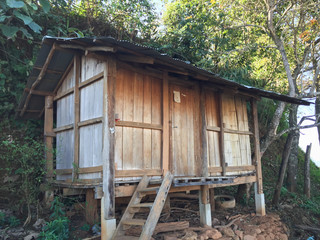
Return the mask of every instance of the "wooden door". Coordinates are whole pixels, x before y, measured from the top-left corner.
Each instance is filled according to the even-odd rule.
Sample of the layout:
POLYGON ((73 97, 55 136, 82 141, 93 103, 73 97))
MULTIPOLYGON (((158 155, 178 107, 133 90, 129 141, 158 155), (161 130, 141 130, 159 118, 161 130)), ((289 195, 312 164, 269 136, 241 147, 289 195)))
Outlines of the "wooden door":
POLYGON ((170 93, 170 121, 171 127, 170 162, 171 170, 175 176, 199 176, 200 174, 201 165, 199 155, 199 116, 198 111, 195 107, 199 105, 199 99, 197 91, 192 87, 188 87, 181 85, 171 84, 169 89, 170 93))

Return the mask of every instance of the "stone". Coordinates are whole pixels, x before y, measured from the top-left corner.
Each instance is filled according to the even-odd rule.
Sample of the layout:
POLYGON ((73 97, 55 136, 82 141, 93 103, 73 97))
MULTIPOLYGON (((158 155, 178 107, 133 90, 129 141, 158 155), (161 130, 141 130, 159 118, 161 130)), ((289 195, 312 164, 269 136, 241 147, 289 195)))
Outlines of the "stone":
POLYGON ((256 228, 255 230, 257 234, 260 234, 262 232, 260 228, 256 228))
POLYGON ((278 235, 280 240, 288 240, 288 236, 285 234, 280 234, 278 235))
POLYGON ((234 231, 230 228, 222 228, 221 231, 224 236, 231 237, 235 236, 235 235, 234 231))
POLYGON ((220 225, 220 221, 216 218, 213 218, 212 221, 212 226, 219 225, 220 225))
POLYGON ((261 234, 257 236, 256 239, 259 240, 265 240, 265 239, 264 235, 261 234))
POLYGON ((43 227, 44 226, 46 225, 46 221, 43 219, 39 218, 32 226, 37 230, 41 230, 43 227))
POLYGON ((237 230, 236 229, 235 234, 241 239, 243 239, 243 231, 237 230))
POLYGON ((197 240, 198 236, 197 233, 196 233, 193 231, 187 231, 186 233, 182 238, 182 240, 197 240))
POLYGON ((207 229, 205 232, 200 235, 200 239, 202 240, 211 239, 220 239, 222 236, 221 232, 216 229, 207 229))
POLYGON ((256 240, 256 238, 254 236, 250 235, 245 235, 243 239, 246 240, 256 240))
POLYGON ((34 240, 38 238, 39 234, 40 233, 33 232, 29 233, 26 237, 25 235, 24 240, 34 240))

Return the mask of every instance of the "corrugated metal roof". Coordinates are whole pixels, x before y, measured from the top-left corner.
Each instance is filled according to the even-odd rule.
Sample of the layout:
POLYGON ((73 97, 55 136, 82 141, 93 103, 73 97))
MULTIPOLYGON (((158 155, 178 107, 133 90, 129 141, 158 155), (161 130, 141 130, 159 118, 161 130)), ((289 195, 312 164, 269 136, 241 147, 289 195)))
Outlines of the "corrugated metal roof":
MULTIPOLYGON (((111 37, 62 38, 61 38, 47 36, 43 38, 43 43, 32 71, 27 81, 26 88, 30 89, 38 77, 43 66, 54 43, 58 44, 74 44, 81 45, 85 47, 94 46, 106 46, 119 47, 123 50, 127 50, 135 53, 153 58, 173 68, 181 68, 191 73, 198 74, 208 78, 208 81, 221 85, 232 87, 244 92, 255 95, 259 97, 264 97, 296 104, 309 105, 310 103, 306 101, 269 91, 264 90, 240 84, 220 77, 213 73, 193 65, 188 62, 173 58, 166 54, 161 53, 155 49, 127 41, 117 40, 111 37)), ((74 53, 71 51, 64 51, 60 49, 56 49, 48 66, 46 73, 34 90, 53 92, 59 81, 74 57, 74 53)), ((31 98, 27 102, 27 107, 23 117, 36 117, 40 115, 44 106, 44 96, 35 95, 31 95, 31 98)), ((25 106, 28 95, 28 92, 24 92, 19 104, 18 113, 25 106)))

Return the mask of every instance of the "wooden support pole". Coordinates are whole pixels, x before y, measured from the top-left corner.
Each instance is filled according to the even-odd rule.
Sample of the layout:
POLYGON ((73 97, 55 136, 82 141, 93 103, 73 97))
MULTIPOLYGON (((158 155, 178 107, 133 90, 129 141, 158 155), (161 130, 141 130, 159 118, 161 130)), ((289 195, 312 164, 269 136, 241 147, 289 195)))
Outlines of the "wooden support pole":
POLYGON ((251 99, 252 116, 253 122, 254 143, 254 164, 256 165, 257 183, 257 190, 259 194, 263 194, 262 175, 261 160, 260 147, 259 128, 258 122, 258 118, 257 103, 255 99, 251 99))
POLYGON ((72 173, 72 177, 74 181, 78 179, 79 177, 77 170, 79 167, 79 131, 78 124, 80 121, 80 99, 79 92, 80 72, 80 65, 81 59, 79 55, 75 55, 74 60, 74 67, 73 69, 75 78, 74 95, 74 121, 73 125, 74 137, 74 155, 72 173))
POLYGON ((205 107, 205 90, 202 84, 200 87, 200 120, 201 128, 200 137, 201 141, 200 146, 201 155, 202 163, 202 176, 204 177, 208 177, 208 166, 207 147, 207 129, 205 107))
POLYGON ((201 226, 212 226, 211 211, 209 195, 209 186, 207 185, 202 185, 200 189, 199 196, 199 204, 200 218, 200 222, 201 226))
POLYGON ((312 143, 309 143, 311 144, 307 146, 305 158, 304 178, 304 193, 308 199, 309 197, 310 199, 310 153, 311 151, 312 143))
POLYGON ((113 57, 109 56, 106 64, 104 72, 106 73, 103 75, 108 77, 104 79, 103 98, 103 150, 102 154, 103 166, 103 181, 104 203, 104 219, 106 220, 115 219, 115 189, 114 185, 115 169, 115 147, 114 143, 115 139, 115 98, 116 76, 117 70, 116 66, 116 62, 113 57))
POLYGON ((220 157, 220 161, 222 169, 222 175, 225 176, 226 174, 226 168, 225 155, 224 138, 224 125, 223 114, 222 97, 222 93, 220 90, 218 93, 218 100, 219 116, 220 128, 219 143, 220 157))
POLYGON ((169 137, 170 133, 169 126, 169 92, 168 77, 168 73, 164 70, 163 77, 163 121, 162 142, 162 159, 163 177, 169 169, 169 141, 170 141, 169 137))
POLYGON ((98 222, 99 221, 98 217, 97 208, 97 201, 99 201, 94 198, 94 189, 87 189, 86 192, 86 204, 85 208, 86 216, 86 222, 91 225, 92 225, 98 222))
POLYGON ((215 188, 210 188, 209 191, 209 199, 210 197, 209 201, 210 199, 211 210, 214 211, 215 209, 215 200, 214 198, 215 194, 214 192, 215 188))
POLYGON ((45 152, 46 162, 47 178, 52 180, 53 176, 53 137, 46 134, 46 133, 53 132, 53 96, 46 96, 45 99, 45 114, 44 125, 45 145, 45 152))

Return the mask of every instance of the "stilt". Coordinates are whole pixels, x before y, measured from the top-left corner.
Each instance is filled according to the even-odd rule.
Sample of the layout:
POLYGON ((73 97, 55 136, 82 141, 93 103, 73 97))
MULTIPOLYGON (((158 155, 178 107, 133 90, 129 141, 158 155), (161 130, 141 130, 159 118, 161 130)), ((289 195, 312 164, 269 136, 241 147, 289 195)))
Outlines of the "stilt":
POLYGON ((215 202, 214 195, 215 197, 214 191, 215 189, 214 188, 210 188, 209 191, 210 201, 211 211, 214 212, 215 210, 215 202))
POLYGON ((94 223, 98 222, 97 204, 97 200, 94 197, 94 190, 92 189, 87 189, 86 194, 86 210, 85 208, 86 214, 86 222, 91 225, 96 224, 94 223))
POLYGON ((266 215, 265 206, 265 200, 264 193, 258 193, 257 183, 254 183, 255 195, 256 214, 260 216, 264 216, 266 215))
POLYGON ((201 226, 212 226, 211 212, 211 208, 209 198, 209 187, 206 185, 202 185, 201 188, 199 195, 199 206, 200 218, 200 222, 201 226))
POLYGON ((104 197, 102 197, 101 202, 101 240, 110 240, 112 237, 116 229, 116 219, 108 219, 106 220, 104 216, 104 197))

